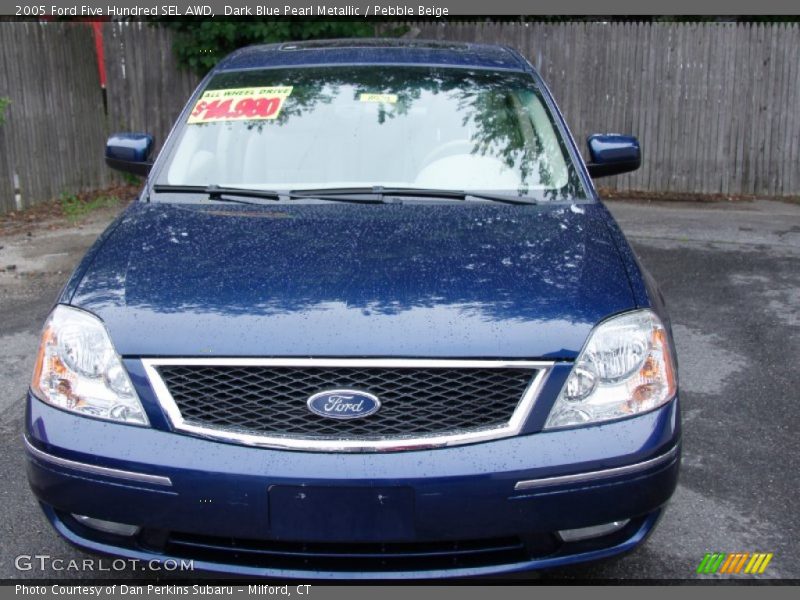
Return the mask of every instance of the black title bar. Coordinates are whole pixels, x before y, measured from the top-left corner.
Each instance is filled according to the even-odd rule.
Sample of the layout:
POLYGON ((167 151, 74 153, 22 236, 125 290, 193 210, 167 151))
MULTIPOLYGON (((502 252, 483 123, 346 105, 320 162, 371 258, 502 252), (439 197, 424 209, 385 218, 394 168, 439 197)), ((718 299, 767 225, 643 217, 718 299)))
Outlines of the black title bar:
POLYGON ((787 15, 800 13, 800 2, 794 0, 672 0, 663 3, 638 0, 381 0, 201 0, 194 1, 170 0, 47 0, 28 2, 17 0, 0 0, 0 14, 26 18, 46 16, 96 18, 124 18, 205 16, 218 18, 248 16, 259 17, 330 18, 389 18, 404 19, 465 17, 484 15, 508 16, 513 15, 716 15, 787 15))

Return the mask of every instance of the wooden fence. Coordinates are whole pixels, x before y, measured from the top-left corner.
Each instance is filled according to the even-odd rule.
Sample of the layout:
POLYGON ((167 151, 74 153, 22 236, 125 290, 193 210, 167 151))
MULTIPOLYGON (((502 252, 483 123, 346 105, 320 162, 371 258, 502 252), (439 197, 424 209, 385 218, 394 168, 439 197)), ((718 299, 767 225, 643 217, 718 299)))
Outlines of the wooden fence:
POLYGON ((9 97, 11 102, 5 112, 5 124, 0 125, 0 213, 56 197, 65 192, 108 184, 111 176, 102 159, 102 150, 107 131, 91 29, 85 25, 74 23, 0 22, 0 97, 9 97), (15 202, 14 183, 16 173, 19 185, 20 203, 15 202))
POLYGON ((537 24, 505 23, 413 24, 420 38, 500 43, 515 47, 535 65, 552 90, 579 145, 584 146, 585 137, 592 132, 613 131, 638 135, 643 149, 643 167, 632 174, 600 180, 600 184, 621 190, 785 196, 800 196, 800 28, 795 24, 662 23, 581 23, 537 24))
POLYGON ((104 46, 106 58, 108 101, 108 119, 111 131, 144 131, 154 135, 156 143, 154 154, 162 145, 180 111, 199 82, 199 78, 187 71, 178 68, 172 49, 173 38, 172 31, 140 22, 110 23, 104 26, 104 46))
MULTIPOLYGON (((409 23, 419 38, 500 43, 517 48, 537 67, 551 88, 580 146, 590 132, 615 131, 639 135, 644 154, 643 168, 632 174, 602 180, 602 184, 623 191, 749 194, 772 196, 800 196, 800 29, 797 24, 481 23, 409 23)), ((116 130, 149 131, 162 143, 180 109, 197 83, 197 77, 178 69, 173 59, 171 31, 141 23, 107 23, 104 27, 109 115, 104 116, 90 27, 77 23, 0 23, 0 95, 12 100, 0 132, 0 212, 14 209, 13 180, 17 173, 24 206, 82 188, 106 185, 114 179, 101 158, 105 135, 116 130)))
POLYGON ((106 57, 108 114, 105 113, 91 28, 82 23, 0 22, 0 97, 8 97, 11 102, 5 113, 5 124, 0 126, 0 214, 81 190, 105 186, 119 180, 105 165, 102 153, 109 132, 123 130, 153 132, 160 147, 180 109, 196 85, 199 78, 177 68, 171 49, 172 39, 170 31, 140 23, 108 23, 104 25, 104 46, 106 57))

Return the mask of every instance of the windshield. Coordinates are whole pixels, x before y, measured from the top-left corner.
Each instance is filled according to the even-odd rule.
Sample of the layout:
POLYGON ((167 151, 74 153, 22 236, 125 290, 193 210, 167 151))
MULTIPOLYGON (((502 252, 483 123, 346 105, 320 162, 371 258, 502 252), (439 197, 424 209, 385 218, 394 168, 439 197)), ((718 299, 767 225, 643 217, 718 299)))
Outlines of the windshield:
POLYGON ((531 77, 526 74, 450 68, 375 66, 350 66, 289 69, 268 69, 221 73, 212 78, 184 124, 155 183, 163 185, 218 186, 279 190, 357 187, 404 187, 496 192, 554 200, 584 198, 585 194, 562 139, 531 77))

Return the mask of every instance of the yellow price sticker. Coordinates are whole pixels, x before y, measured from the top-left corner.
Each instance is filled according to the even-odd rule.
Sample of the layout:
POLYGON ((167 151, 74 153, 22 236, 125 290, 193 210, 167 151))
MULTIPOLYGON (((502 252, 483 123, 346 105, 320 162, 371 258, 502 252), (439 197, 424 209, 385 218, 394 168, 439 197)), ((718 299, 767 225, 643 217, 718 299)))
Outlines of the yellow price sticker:
POLYGON ((371 93, 361 93, 359 98, 361 102, 394 104, 398 102, 398 96, 395 94, 371 93))
POLYGON ((286 99, 292 92, 293 86, 275 86, 271 87, 258 87, 212 90, 205 91, 194 107, 187 121, 189 124, 212 122, 238 120, 264 120, 277 118, 286 99))

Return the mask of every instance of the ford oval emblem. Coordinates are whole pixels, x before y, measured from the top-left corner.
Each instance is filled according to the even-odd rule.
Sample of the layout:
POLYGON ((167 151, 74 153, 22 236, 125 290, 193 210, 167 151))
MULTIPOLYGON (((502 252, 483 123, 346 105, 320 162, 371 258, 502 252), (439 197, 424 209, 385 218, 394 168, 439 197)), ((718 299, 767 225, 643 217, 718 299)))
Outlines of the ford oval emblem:
POLYGON ((314 394, 308 399, 307 404, 310 411, 318 415, 325 417, 344 420, 367 417, 377 412, 381 406, 379 399, 374 395, 356 390, 342 389, 324 391, 314 394))

